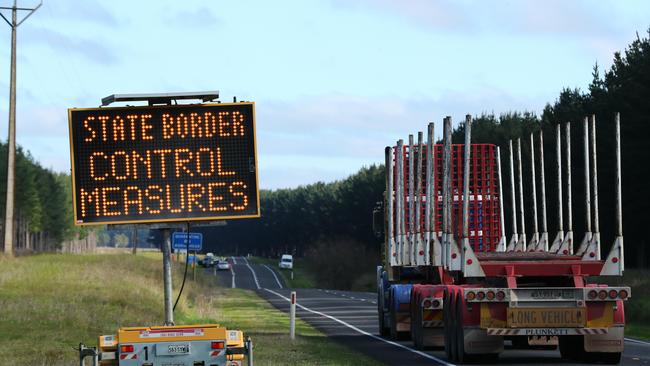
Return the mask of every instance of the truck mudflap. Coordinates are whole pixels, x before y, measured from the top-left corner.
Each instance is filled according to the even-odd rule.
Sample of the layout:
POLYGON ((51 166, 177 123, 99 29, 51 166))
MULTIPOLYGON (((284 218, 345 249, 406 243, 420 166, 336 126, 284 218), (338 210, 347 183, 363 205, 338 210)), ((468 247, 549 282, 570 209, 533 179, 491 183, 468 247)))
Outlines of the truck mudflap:
POLYGON ((479 327, 464 327, 464 349, 467 354, 492 354, 501 353, 504 349, 504 341, 503 336, 495 335, 490 335, 486 330, 479 327))
POLYGON ((607 332, 603 333, 587 334, 584 335, 584 347, 586 352, 606 352, 610 353, 619 352, 623 352, 624 348, 624 326, 614 326, 609 328, 607 332))
MULTIPOLYGON (((392 332, 406 333, 410 333, 411 327, 410 299, 412 286, 411 284, 396 284, 391 286, 390 290, 392 302, 390 306, 391 318, 391 326, 392 332)), ((396 334, 392 335, 396 337, 396 334)))

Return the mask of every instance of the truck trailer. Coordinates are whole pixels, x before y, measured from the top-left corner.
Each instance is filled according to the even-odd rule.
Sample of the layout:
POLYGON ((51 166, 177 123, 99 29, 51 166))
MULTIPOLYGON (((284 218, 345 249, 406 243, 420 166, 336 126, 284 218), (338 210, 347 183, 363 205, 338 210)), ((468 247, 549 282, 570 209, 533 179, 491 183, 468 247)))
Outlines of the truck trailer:
POLYGON ((613 287, 597 283, 599 276, 622 276, 624 269, 621 192, 620 117, 615 115, 615 157, 616 161, 615 224, 616 236, 607 256, 601 259, 600 242, 595 116, 584 119, 584 164, 586 224, 584 239, 574 243, 572 208, 570 122, 556 128, 557 161, 557 233, 550 242, 547 225, 546 192, 543 147, 543 133, 539 133, 537 150, 533 133, 530 139, 532 207, 525 209, 522 174, 521 139, 509 143, 510 192, 512 231, 508 240, 505 232, 504 207, 500 147, 493 144, 471 144, 472 117, 468 115, 464 122, 465 144, 451 144, 452 127, 451 116, 444 119, 442 144, 434 144, 434 123, 429 123, 426 143, 422 132, 409 136, 408 145, 401 140, 385 149, 386 185, 384 200, 374 212, 377 232, 384 234, 383 265, 377 268, 378 317, 380 334, 395 339, 411 339, 416 348, 443 347, 448 360, 461 363, 476 360, 496 362, 507 340, 515 347, 528 347, 534 343, 559 348, 562 358, 575 361, 599 361, 612 364, 619 363, 624 344, 624 302, 632 295, 629 287, 613 287), (532 218, 533 228, 527 239, 525 217, 532 218), (564 159, 562 159, 562 134, 565 139, 564 159))

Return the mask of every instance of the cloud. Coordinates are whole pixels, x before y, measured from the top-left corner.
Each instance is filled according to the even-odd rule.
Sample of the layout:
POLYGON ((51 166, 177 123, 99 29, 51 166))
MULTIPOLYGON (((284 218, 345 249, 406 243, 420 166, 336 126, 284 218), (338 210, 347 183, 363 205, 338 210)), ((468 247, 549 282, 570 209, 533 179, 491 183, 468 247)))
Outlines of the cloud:
POLYGON ((110 65, 115 64, 118 60, 116 54, 105 39, 94 39, 79 37, 73 37, 50 28, 32 26, 24 29, 21 36, 24 40, 22 43, 36 45, 42 44, 51 48, 53 52, 68 54, 74 53, 84 57, 89 60, 104 65, 110 65))
POLYGON ((65 1, 60 0, 54 1, 49 1, 45 0, 40 11, 44 11, 55 19, 77 22, 84 22, 113 27, 118 26, 124 23, 124 18, 118 17, 112 13, 99 2, 90 0, 78 1, 71 0, 65 1))
POLYGON ((366 0, 350 5, 348 1, 338 0, 330 0, 334 7, 345 9, 370 10, 374 9, 390 16, 400 17, 416 25, 431 29, 460 34, 489 32, 519 35, 523 33, 529 35, 571 35, 583 37, 608 36, 621 33, 608 18, 609 13, 602 10, 611 7, 617 3, 610 1, 603 1, 596 4, 590 1, 538 0, 512 1, 490 0, 483 1, 421 0, 366 0))
POLYGON ((186 10, 177 12, 173 15, 167 15, 165 22, 167 24, 177 26, 184 28, 205 28, 214 26, 219 24, 220 21, 209 8, 204 6, 191 10, 186 10))
POLYGON ((366 11, 369 9, 375 9, 388 14, 404 18, 416 24, 432 28, 455 31, 464 30, 471 30, 466 27, 472 26, 471 19, 463 5, 459 1, 445 0, 434 1, 426 0, 365 0, 352 2, 344 0, 330 0, 334 7, 348 10, 352 9, 360 11, 366 11))
POLYGON ((441 121, 446 116, 453 116, 454 125, 464 119, 465 114, 479 115, 485 112, 498 114, 513 111, 541 111, 548 97, 527 98, 509 94, 496 88, 486 86, 480 90, 462 91, 447 90, 440 98, 349 97, 340 95, 330 95, 307 97, 292 101, 258 100, 256 104, 258 147, 261 185, 265 188, 293 187, 318 181, 329 181, 346 177, 365 165, 382 164, 384 147, 393 144, 399 139, 408 140, 408 135, 413 134, 417 140, 417 131, 425 132, 429 121, 435 122, 437 139, 441 137, 442 127, 441 121))

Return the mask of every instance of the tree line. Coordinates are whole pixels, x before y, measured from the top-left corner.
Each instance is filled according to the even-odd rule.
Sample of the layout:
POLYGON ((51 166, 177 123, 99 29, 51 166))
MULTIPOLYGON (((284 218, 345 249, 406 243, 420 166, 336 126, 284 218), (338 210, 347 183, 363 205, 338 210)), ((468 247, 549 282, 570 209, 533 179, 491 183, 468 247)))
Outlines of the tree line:
MULTIPOLYGON (((59 249, 63 241, 85 236, 87 230, 75 228, 73 224, 72 211, 72 193, 70 175, 54 172, 41 166, 29 153, 18 147, 16 153, 16 165, 15 178, 17 183, 15 189, 14 251, 18 253, 34 251, 51 251, 59 249)), ((0 143, 0 208, 4 222, 6 199, 7 143, 0 143)), ((0 226, 0 241, 4 241, 4 232, 0 226)))
MULTIPOLYGON (((532 180, 530 172, 530 134, 534 132, 537 178, 540 170, 538 142, 540 129, 544 137, 544 162, 546 177, 546 199, 549 237, 551 241, 558 228, 557 215, 556 126, 561 124, 563 137, 565 123, 571 122, 572 187, 573 205, 573 228, 576 245, 582 240, 585 226, 585 195, 583 137, 583 117, 594 115, 596 119, 600 223, 603 256, 607 253, 615 235, 614 198, 615 161, 614 146, 614 114, 620 112, 622 146, 623 222, 628 266, 643 266, 648 263, 650 251, 644 250, 649 241, 644 233, 645 221, 650 215, 650 196, 645 192, 650 178, 650 172, 646 167, 650 162, 650 149, 646 146, 650 133, 650 42, 648 38, 637 37, 624 51, 615 53, 612 67, 602 75, 597 64, 592 71, 593 79, 586 91, 564 88, 555 101, 546 105, 540 117, 531 112, 509 112, 498 116, 485 114, 475 118, 472 130, 473 143, 495 143, 502 148, 501 152, 505 207, 510 208, 508 140, 522 138, 523 176, 527 233, 532 233, 532 180)), ((261 192, 261 219, 230 221, 227 226, 203 230, 216 250, 274 256, 288 251, 301 256, 322 242, 346 238, 377 253, 380 248, 379 241, 372 235, 372 210, 376 202, 381 201, 384 190, 384 167, 373 165, 362 169, 357 173, 343 180, 330 183, 317 183, 292 189, 267 190, 261 192)), ((461 123, 453 132, 453 143, 463 143, 464 127, 461 123)), ((507 234, 511 233, 509 210, 505 215, 507 234)), ((563 171, 563 183, 565 187, 567 176, 563 171)), ((566 187, 564 214, 566 218, 566 187)), ((539 204, 540 186, 537 190, 539 204)))
MULTIPOLYGON (((586 90, 564 88, 555 101, 546 105, 540 117, 531 112, 512 111, 498 116, 486 114, 475 117, 473 125, 473 142, 493 143, 502 147, 501 152, 505 207, 510 207, 509 181, 508 140, 522 138, 524 196, 528 213, 532 207, 529 135, 534 132, 536 145, 541 131, 544 137, 548 229, 551 240, 557 228, 555 131, 557 125, 571 122, 572 187, 575 242, 580 242, 585 226, 585 194, 583 152, 583 117, 592 115, 596 117, 601 237, 605 255, 614 238, 614 114, 620 112, 622 147, 623 220, 628 266, 645 266, 649 261, 650 251, 644 250, 648 242, 644 229, 650 210, 650 197, 645 191, 650 175, 646 167, 650 161, 650 150, 646 146, 650 131, 650 40, 646 37, 637 37, 624 51, 615 53, 612 67, 602 74, 597 64, 592 71, 592 81, 586 90)), ((261 191, 261 219, 229 220, 226 226, 197 228, 205 234, 204 245, 207 250, 226 253, 278 256, 283 253, 318 256, 318 248, 336 242, 345 242, 336 249, 344 252, 346 247, 355 246, 362 248, 363 255, 379 260, 380 240, 372 235, 372 210, 376 203, 383 200, 384 184, 384 166, 371 165, 345 179, 329 183, 320 182, 295 188, 261 191)), ((70 176, 43 168, 26 152, 19 148, 17 152, 16 175, 16 241, 19 247, 47 250, 55 250, 62 240, 85 235, 86 230, 73 227, 70 176)), ((462 123, 453 131, 453 143, 463 143, 464 127, 462 123)), ((6 144, 0 144, 0 172, 6 173, 6 144)), ((0 210, 4 211, 6 179, 0 179, 0 210)), ((527 233, 531 232, 533 218, 529 213, 526 217, 527 233)), ((511 234, 510 215, 506 214, 506 232, 511 234)), ((152 233, 151 241, 160 242, 159 233, 152 233)), ((539 174, 539 151, 536 146, 536 168, 539 174)), ((383 156, 383 151, 377 151, 377 156, 383 156)))

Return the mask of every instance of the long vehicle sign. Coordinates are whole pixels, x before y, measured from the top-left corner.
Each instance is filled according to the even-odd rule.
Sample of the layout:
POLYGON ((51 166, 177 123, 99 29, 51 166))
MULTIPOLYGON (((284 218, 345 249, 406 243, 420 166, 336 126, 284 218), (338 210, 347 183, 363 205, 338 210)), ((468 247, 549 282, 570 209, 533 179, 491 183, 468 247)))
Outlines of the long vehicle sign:
POLYGON ((530 328, 537 327, 541 328, 582 327, 585 325, 586 317, 586 312, 585 308, 507 308, 507 324, 509 328, 530 328))
POLYGON ((136 223, 168 221, 213 220, 252 217, 259 217, 259 197, 257 171, 254 103, 234 103, 230 104, 213 104, 76 109, 69 109, 69 115, 75 223, 79 225, 102 223, 136 223))

